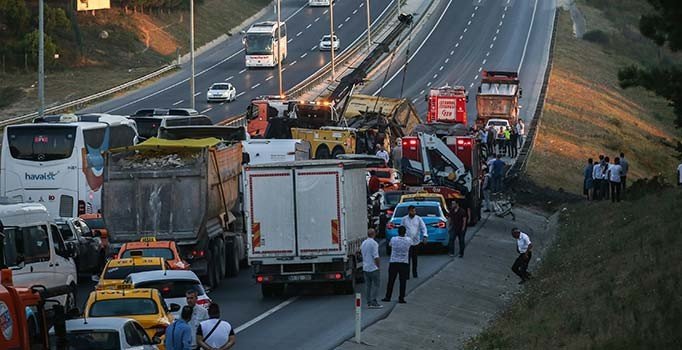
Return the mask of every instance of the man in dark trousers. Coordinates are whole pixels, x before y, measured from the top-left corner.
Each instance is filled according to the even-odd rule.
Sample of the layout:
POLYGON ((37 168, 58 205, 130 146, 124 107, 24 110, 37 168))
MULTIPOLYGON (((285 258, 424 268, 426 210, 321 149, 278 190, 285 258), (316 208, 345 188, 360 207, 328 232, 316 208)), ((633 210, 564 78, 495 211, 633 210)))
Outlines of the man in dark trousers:
POLYGON ((462 258, 464 253, 465 245, 465 235, 468 218, 467 211, 460 207, 458 201, 453 201, 449 214, 449 238, 448 249, 450 258, 455 256, 455 239, 459 239, 459 257, 462 258))
POLYGON ((512 236, 516 239, 517 247, 517 251, 519 255, 515 261, 511 269, 515 274, 521 278, 519 284, 523 284, 530 279, 530 273, 527 271, 530 260, 532 256, 532 250, 533 246, 528 235, 522 232, 517 228, 513 228, 511 232, 512 236))
POLYGON ((399 303, 405 303, 406 285, 409 274, 409 252, 412 245, 412 240, 408 237, 406 237, 406 229, 403 225, 398 228, 398 236, 392 238, 389 244, 391 247, 391 254, 389 262, 389 274, 386 295, 382 301, 387 303, 391 301, 394 284, 397 276, 400 281, 399 303))

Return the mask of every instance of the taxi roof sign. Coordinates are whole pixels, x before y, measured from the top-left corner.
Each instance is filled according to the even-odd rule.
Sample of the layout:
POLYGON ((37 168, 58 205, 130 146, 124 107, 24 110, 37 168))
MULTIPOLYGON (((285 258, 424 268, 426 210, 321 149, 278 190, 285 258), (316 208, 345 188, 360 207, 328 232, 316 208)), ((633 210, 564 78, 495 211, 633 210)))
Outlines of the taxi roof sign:
POLYGON ((122 290, 133 289, 134 287, 135 286, 131 283, 127 282, 122 282, 116 285, 116 287, 117 290, 122 290))
POLYGON ((140 239, 140 242, 157 242, 156 237, 150 236, 145 236, 140 239))

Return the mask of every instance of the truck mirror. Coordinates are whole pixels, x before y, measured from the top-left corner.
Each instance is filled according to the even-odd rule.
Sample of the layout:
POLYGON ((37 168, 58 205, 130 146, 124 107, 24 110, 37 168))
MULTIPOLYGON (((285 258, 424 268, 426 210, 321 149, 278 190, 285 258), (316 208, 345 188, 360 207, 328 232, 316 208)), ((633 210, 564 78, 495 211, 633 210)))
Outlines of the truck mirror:
POLYGON ((519 88, 519 98, 522 98, 523 96, 523 89, 521 88, 519 88))
POLYGON ((242 155, 242 165, 249 164, 250 162, 250 154, 246 152, 243 152, 242 155))

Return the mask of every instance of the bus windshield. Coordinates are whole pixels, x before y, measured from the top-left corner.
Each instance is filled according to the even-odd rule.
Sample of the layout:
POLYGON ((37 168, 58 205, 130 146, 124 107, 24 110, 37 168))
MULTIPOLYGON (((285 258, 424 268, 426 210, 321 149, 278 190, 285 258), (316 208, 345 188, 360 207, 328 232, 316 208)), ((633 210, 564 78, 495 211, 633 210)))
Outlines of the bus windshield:
POLYGON ((272 35, 268 34, 247 34, 246 41, 246 54, 251 55, 268 55, 273 53, 273 43, 274 41, 272 35))
POLYGON ((7 129, 9 149, 12 157, 16 159, 35 161, 47 161, 65 159, 70 158, 73 152, 77 128, 73 126, 43 127, 42 126, 30 125, 32 126, 23 126, 11 127, 7 129))

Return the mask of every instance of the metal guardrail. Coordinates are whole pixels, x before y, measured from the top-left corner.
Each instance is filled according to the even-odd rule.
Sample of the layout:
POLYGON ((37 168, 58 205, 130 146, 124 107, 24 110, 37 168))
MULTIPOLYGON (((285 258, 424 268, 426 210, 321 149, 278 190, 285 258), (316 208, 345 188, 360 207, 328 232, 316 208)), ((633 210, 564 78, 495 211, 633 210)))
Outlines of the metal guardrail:
MULTIPOLYGON (((119 92, 136 85, 159 76, 179 67, 177 64, 171 64, 157 70, 141 77, 117 86, 91 95, 55 106, 50 107, 45 109, 45 114, 50 114, 79 107, 112 94, 119 92)), ((29 121, 38 116, 37 112, 32 113, 12 118, 0 121, 0 128, 13 124, 29 121)))
POLYGON ((553 58, 555 46, 559 13, 559 9, 555 9, 555 14, 552 34, 548 57, 548 61, 544 75, 537 106, 534 113, 533 118, 528 128, 527 137, 520 151, 516 161, 507 174, 507 178, 513 178, 518 176, 526 171, 527 163, 534 147, 537 133, 540 126, 548 87, 550 79, 550 75, 553 65, 553 58))

